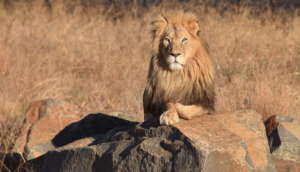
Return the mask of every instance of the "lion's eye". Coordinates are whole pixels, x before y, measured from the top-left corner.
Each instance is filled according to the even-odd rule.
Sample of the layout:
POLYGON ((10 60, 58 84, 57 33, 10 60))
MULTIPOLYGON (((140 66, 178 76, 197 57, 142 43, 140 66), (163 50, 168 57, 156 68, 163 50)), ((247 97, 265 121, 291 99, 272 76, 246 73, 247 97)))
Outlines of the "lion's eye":
POLYGON ((163 45, 166 47, 168 47, 170 43, 170 40, 168 38, 164 38, 163 41, 163 45))
POLYGON ((188 39, 187 38, 183 38, 182 40, 182 44, 183 44, 187 43, 188 39))

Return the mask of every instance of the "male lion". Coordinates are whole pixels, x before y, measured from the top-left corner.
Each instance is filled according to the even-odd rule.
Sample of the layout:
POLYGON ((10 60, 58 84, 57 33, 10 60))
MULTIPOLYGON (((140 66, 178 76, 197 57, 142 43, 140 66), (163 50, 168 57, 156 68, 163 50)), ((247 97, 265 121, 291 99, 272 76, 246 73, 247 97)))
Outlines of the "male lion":
POLYGON ((160 124, 170 125, 178 122, 179 118, 190 119, 193 117, 214 111, 215 96, 214 87, 214 66, 199 36, 199 27, 197 17, 190 13, 179 11, 166 14, 162 14, 152 22, 153 28, 153 45, 155 53, 151 60, 149 70, 147 84, 144 93, 143 101, 145 114, 143 119, 147 120, 151 118, 160 116, 159 120, 160 124))

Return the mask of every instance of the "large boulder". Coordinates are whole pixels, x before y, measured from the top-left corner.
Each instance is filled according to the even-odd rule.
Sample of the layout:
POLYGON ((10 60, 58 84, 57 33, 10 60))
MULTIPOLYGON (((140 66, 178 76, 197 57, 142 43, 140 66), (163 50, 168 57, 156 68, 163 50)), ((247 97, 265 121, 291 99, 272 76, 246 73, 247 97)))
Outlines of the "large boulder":
MULTIPOLYGON (((87 134, 88 132, 92 136, 99 131, 97 128, 97 124, 101 123, 101 119, 96 118, 92 115, 87 117, 82 120, 83 114, 84 114, 80 107, 65 101, 50 99, 41 100, 31 103, 29 107, 24 116, 24 121, 19 134, 13 148, 13 151, 22 154, 26 160, 32 159, 37 157, 51 150, 54 150, 60 147, 60 149, 69 148, 73 148, 85 146, 94 141, 93 137, 89 137, 87 134), (58 136, 54 139, 60 138, 58 137, 64 133, 62 131, 67 126, 71 124, 74 124, 71 126, 79 125, 79 127, 74 127, 78 129, 71 133, 72 138, 64 138, 65 141, 75 141, 70 145, 65 146, 59 145, 55 145, 50 141, 56 136, 58 136), (81 136, 81 133, 84 133, 84 136, 81 136), (84 137, 84 139, 80 139, 84 137)), ((134 116, 135 115, 121 112, 113 112, 109 115, 120 117, 134 121, 134 116)), ((119 125, 119 123, 111 124, 111 126, 119 125)), ((68 131, 70 132, 70 126, 68 131)))
POLYGON ((274 166, 272 162, 266 137, 265 130, 262 120, 261 115, 254 111, 248 110, 250 111, 240 111, 216 115, 203 116, 203 117, 188 121, 183 121, 176 125, 184 135, 193 140, 194 144, 200 152, 206 153, 206 155, 204 171, 221 171, 225 172, 236 171, 275 171, 274 166))
POLYGON ((265 129, 260 115, 254 111, 239 111, 232 113, 227 113, 215 115, 204 115, 195 119, 181 122, 173 126, 157 126, 157 120, 140 123, 131 122, 102 114, 93 114, 88 116, 82 121, 72 124, 67 127, 52 140, 53 145, 65 147, 64 149, 57 149, 49 152, 40 157, 28 161, 23 167, 21 171, 27 170, 37 172, 47 171, 52 172, 60 171, 63 172, 90 172, 103 171, 107 172, 114 171, 130 172, 135 171, 172 171, 179 172, 194 171, 213 172, 217 171, 228 172, 252 171, 267 172, 277 171, 270 156, 267 140, 265 134, 265 129), (72 145, 76 139, 83 138, 85 133, 84 126, 96 127, 93 133, 87 132, 86 136, 94 140, 90 143, 80 148, 66 148, 65 146, 72 145), (96 122, 93 120, 86 119, 97 119, 96 122))

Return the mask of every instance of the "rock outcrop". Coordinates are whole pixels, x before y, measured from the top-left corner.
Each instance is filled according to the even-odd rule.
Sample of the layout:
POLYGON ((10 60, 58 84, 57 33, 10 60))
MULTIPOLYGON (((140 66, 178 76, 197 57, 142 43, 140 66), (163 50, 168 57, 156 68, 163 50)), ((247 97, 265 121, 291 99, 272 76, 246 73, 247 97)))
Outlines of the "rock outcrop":
POLYGON ((58 171, 65 172, 70 171, 74 172, 119 171, 125 172, 140 171, 196 171, 211 172, 220 171, 224 172, 257 171, 261 172, 276 171, 275 166, 271 158, 265 133, 265 129, 260 115, 254 111, 238 111, 238 112, 213 115, 206 115, 187 121, 183 120, 174 126, 158 126, 156 121, 148 121, 144 123, 137 123, 102 114, 95 114, 89 115, 79 122, 70 125, 53 138, 52 145, 59 147, 39 157, 26 162, 20 171, 31 171, 40 172, 45 171, 54 172, 58 171), (75 141, 81 141, 84 137, 91 138, 88 143, 79 148, 71 148, 75 141))
POLYGON ((32 103, 25 116, 23 128, 14 146, 15 153, 0 154, 1 161, 0 166, 1 171, 39 172, 50 171, 72 172, 119 171, 125 172, 146 171, 192 171, 213 172, 217 171, 228 172, 251 172, 297 172, 300 168, 300 122, 288 116, 280 115, 271 116, 264 124, 260 114, 250 110, 200 116, 191 120, 182 120, 173 126, 160 126, 157 119, 140 123, 133 120, 135 115, 116 112, 109 115, 99 113, 83 116, 79 107, 65 102, 53 100, 43 100, 32 103))
MULTIPOLYGON (((31 104, 26 112, 23 125, 19 136, 16 141, 13 150, 14 152, 22 154, 26 160, 29 160, 37 157, 51 150, 56 150, 59 146, 61 150, 62 149, 69 148, 73 148, 85 146, 94 141, 93 137, 89 137, 89 135, 92 136, 99 131, 98 123, 101 127, 101 119, 95 118, 91 115, 83 119, 83 113, 79 107, 73 104, 67 102, 50 99, 45 100, 41 100, 31 103, 31 104), (53 145, 52 140, 56 140, 61 137, 65 130, 68 130, 69 134, 72 138, 68 137, 64 138, 65 142, 70 141, 70 140, 75 142, 70 145, 66 146, 58 145, 53 145), (73 132, 71 132, 70 128, 77 125, 80 125, 73 132), (64 128, 69 125, 71 126, 68 128, 64 128)), ((133 121, 133 115, 120 112, 112 112, 111 115, 121 117, 124 119, 129 119, 133 121)), ((120 125, 116 123, 109 127, 120 125)))
POLYGON ((24 155, 25 159, 31 159, 39 156, 54 148, 51 144, 51 139, 56 135, 64 128, 68 125, 72 123, 81 119, 82 115, 80 108, 72 104, 66 102, 49 99, 37 101, 32 103, 26 112, 23 126, 20 131, 21 132, 14 145, 13 151, 20 153, 24 155))
POLYGON ((262 120, 261 115, 253 111, 237 111, 237 112, 206 116, 189 121, 183 121, 175 126, 185 135, 191 139, 201 152, 207 152, 207 159, 205 160, 207 164, 203 171, 275 171, 274 166, 269 151, 268 144, 266 140, 265 129, 262 120))

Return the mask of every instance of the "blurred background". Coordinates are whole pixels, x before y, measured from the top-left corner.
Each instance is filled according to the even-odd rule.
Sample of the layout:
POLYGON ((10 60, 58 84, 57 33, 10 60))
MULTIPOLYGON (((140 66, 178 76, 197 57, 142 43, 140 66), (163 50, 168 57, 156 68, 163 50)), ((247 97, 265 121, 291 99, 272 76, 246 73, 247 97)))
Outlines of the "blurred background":
POLYGON ((300 119, 300 19, 300 0, 164 0, 12 0, 0 0, 0 147, 0 151, 10 151, 10 146, 15 140, 20 130, 24 113, 32 101, 50 98, 67 101, 80 107, 83 113, 121 111, 127 113, 135 114, 137 120, 143 120, 142 95, 146 80, 148 65, 151 55, 151 43, 149 23, 153 17, 163 10, 174 9, 183 9, 191 11, 199 16, 202 38, 208 43, 210 54, 216 63, 217 71, 216 85, 217 99, 216 109, 220 112, 251 108, 261 113, 264 119, 273 114, 284 114, 300 119))

